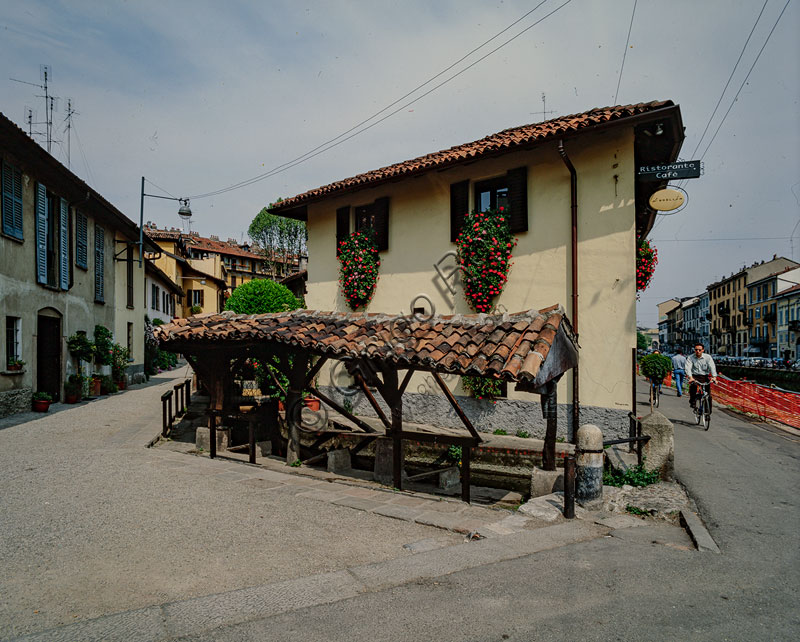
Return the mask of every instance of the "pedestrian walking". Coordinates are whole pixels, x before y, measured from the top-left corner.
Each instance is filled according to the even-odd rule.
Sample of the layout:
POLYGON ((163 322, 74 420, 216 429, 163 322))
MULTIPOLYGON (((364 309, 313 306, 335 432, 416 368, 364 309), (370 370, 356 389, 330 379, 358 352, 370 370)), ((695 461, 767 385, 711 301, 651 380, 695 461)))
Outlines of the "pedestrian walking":
POLYGON ((676 354, 672 357, 673 371, 673 379, 674 377, 678 397, 682 397, 684 375, 685 377, 686 358, 683 354, 682 349, 679 348, 676 354))

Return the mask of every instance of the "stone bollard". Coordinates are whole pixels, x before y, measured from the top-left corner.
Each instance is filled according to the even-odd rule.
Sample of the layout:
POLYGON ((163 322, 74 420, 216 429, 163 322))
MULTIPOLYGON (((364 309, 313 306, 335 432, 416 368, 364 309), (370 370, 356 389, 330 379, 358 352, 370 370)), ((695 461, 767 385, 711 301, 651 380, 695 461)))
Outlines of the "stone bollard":
POLYGON ((575 497, 580 505, 589 510, 594 510, 602 507, 603 491, 603 440, 602 433, 596 425, 586 424, 579 428, 577 434, 576 457, 576 482, 575 497))
POLYGON ((661 479, 669 481, 674 480, 674 430, 672 422, 660 412, 655 411, 641 419, 642 434, 650 436, 650 440, 643 446, 644 464, 645 470, 658 472, 661 479))

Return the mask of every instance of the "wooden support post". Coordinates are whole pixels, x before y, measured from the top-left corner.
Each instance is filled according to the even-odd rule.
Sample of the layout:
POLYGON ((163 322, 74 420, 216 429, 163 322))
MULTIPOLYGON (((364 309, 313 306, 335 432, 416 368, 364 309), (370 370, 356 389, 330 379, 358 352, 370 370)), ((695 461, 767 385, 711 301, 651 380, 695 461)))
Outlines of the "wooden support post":
POLYGON ((248 423, 249 431, 249 463, 254 464, 256 463, 256 448, 255 425, 255 418, 250 418, 248 423))
POLYGON ((386 369, 383 373, 384 378, 382 395, 391 409, 391 427, 393 466, 393 483, 396 489, 402 489, 402 474, 404 459, 402 433, 402 396, 399 392, 397 369, 386 369))
POLYGON ((292 365, 289 371, 289 386, 286 399, 286 414, 288 438, 286 457, 287 464, 291 464, 300 459, 300 447, 299 426, 302 410, 302 394, 305 381, 308 362, 308 352, 296 352, 294 356, 292 365))
POLYGON ((480 443, 482 440, 477 431, 474 427, 469 419, 463 411, 450 390, 437 372, 433 371, 432 370, 431 375, 442 390, 445 396, 457 414, 464 425, 475 439, 480 443))
POLYGON ((360 373, 356 372, 353 376, 357 382, 358 382, 368 401, 375 411, 377 415, 389 432, 392 425, 370 390, 367 384, 360 373))
POLYGON ((212 414, 209 417, 209 426, 210 448, 210 458, 213 459, 216 457, 216 425, 217 417, 212 414))
POLYGON ((557 384, 551 381, 546 384, 548 391, 540 396, 543 415, 546 421, 546 432, 543 450, 543 470, 550 471, 556 471, 555 449, 557 430, 557 384))
POLYGON ((372 426, 352 414, 332 399, 322 393, 310 384, 307 389, 326 404, 351 421, 364 431, 370 433, 375 433, 376 431, 372 426))
POLYGON ((462 501, 469 503, 471 498, 470 492, 471 474, 470 476, 471 456, 471 446, 467 445, 462 445, 462 463, 461 474, 462 494, 461 492, 462 501))

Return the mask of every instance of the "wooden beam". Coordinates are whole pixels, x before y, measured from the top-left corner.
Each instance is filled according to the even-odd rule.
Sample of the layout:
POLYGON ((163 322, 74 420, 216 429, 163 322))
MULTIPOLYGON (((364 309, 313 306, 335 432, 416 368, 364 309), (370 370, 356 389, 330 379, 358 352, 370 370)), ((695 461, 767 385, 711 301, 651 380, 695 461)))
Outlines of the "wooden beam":
POLYGON ((384 425, 388 432, 392 429, 391 423, 380 406, 364 380, 360 373, 356 372, 353 376, 359 384, 368 401, 375 411, 377 415, 384 425))
POLYGON ((474 438, 479 442, 482 442, 481 438, 469 419, 460 407, 458 403, 445 383, 437 372, 432 372, 431 375, 442 390, 447 399, 456 412, 462 422, 474 438))
POLYGON ((414 368, 409 368, 400 386, 399 390, 399 394, 402 395, 405 391, 405 390, 411 379, 415 371, 414 368))
POLYGON ((314 378, 319 372, 328 359, 328 357, 321 357, 306 375, 306 379, 304 383, 304 389, 310 389, 310 385, 314 378))
POLYGON ((546 421, 546 432, 543 449, 543 460, 542 469, 548 471, 556 471, 556 460, 555 451, 557 431, 557 386, 555 382, 551 381, 546 384, 547 393, 540 395, 543 414, 546 421))
POLYGON ((372 426, 355 416, 337 403, 314 387, 310 385, 306 388, 324 402, 368 433, 375 433, 377 432, 372 426))
POLYGON ((466 435, 460 436, 431 433, 427 433, 408 431, 402 431, 401 435, 404 440, 408 440, 439 444, 470 446, 477 446, 476 442, 474 438, 466 435))

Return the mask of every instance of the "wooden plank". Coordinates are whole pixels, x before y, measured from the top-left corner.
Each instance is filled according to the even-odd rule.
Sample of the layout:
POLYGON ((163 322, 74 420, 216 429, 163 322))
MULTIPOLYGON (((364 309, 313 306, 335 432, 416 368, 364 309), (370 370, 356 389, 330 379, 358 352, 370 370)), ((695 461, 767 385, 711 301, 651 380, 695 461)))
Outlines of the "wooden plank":
POLYGON ((474 438, 468 435, 458 436, 417 432, 404 431, 400 433, 404 440, 408 440, 451 445, 465 445, 476 446, 477 444, 474 438))
POLYGON ((309 389, 314 377, 318 374, 320 370, 327 361, 329 357, 320 357, 316 363, 306 375, 306 379, 304 383, 304 388, 309 389))
POLYGON ((437 372, 432 372, 431 375, 442 390, 445 396, 452 406, 461 420, 472 436, 480 442, 481 438, 469 419, 460 407, 458 403, 445 383, 437 372))
POLYGON ((391 430, 391 423, 385 414, 375 398, 372 394, 360 373, 356 372, 353 376, 359 384, 367 399, 386 428, 387 430, 391 430))
POLYGON ((409 368, 400 386, 399 390, 399 394, 402 395, 405 391, 405 390, 411 379, 415 371, 413 368, 409 368))

